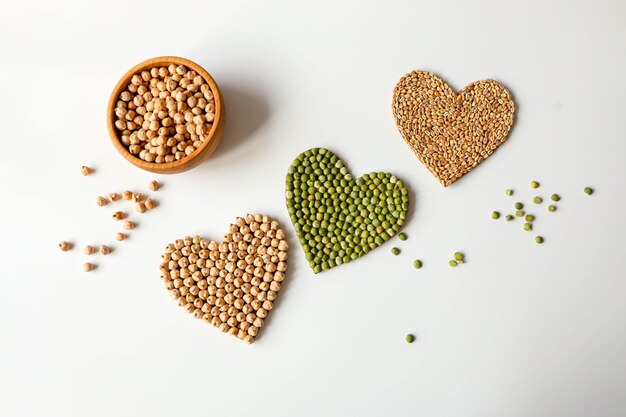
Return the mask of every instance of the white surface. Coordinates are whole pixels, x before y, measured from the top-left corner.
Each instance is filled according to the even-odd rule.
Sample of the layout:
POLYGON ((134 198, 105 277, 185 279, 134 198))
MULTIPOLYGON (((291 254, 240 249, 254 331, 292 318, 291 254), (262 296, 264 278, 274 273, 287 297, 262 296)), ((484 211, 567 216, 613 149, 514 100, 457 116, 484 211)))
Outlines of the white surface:
POLYGON ((314 2, 305 7, 294 2, 100 2, 7 1, 0 4, 0 117, 4 160, 0 165, 1 270, 0 311, 0 416, 169 416, 180 415, 265 416, 622 416, 626 414, 624 215, 626 207, 625 83, 626 6, 621 2, 388 1, 314 2), (109 217, 114 207, 96 208, 96 195, 146 185, 154 176, 129 166, 110 145, 105 125, 105 108, 111 88, 128 68, 146 58, 169 54, 185 56, 203 65, 222 87, 229 115, 223 142, 212 159, 190 173, 162 178, 161 208, 143 216, 131 239, 119 244, 111 240, 117 229, 109 217), (187 315, 170 299, 158 277, 159 256, 166 242, 192 232, 219 239, 235 215, 261 211, 277 217, 291 236, 289 280, 261 338, 251 347, 187 315), (283 199, 285 171, 297 153, 314 146, 327 146, 344 158, 355 176, 374 170, 392 171, 405 180, 413 192, 412 214, 405 228, 410 240, 387 244, 362 259, 316 276, 309 270, 289 222, 283 199), (417 68, 432 70, 458 89, 475 79, 496 78, 514 93, 518 119, 509 140, 485 163, 451 188, 444 190, 410 152, 396 129, 389 109, 393 86, 404 73, 417 68), (542 182, 538 195, 562 194, 558 212, 550 215, 538 207, 536 226, 547 239, 543 246, 536 245, 517 219, 511 224, 489 219, 493 209, 508 213, 514 200, 528 201, 534 194, 527 185, 534 178, 542 182), (116 250, 92 274, 82 273, 82 245, 113 242, 116 250), (455 250, 466 251, 468 263, 454 270, 446 263, 455 250), (56 245, 62 239, 76 241, 79 250, 61 254, 56 245), (86 163, 98 171, 85 179, 78 171, 86 163), (585 184, 596 188, 593 198, 581 194, 585 184), (418 335, 412 346, 403 341, 407 331, 418 335), (422 271, 411 268, 416 256, 425 262, 422 271), (502 191, 515 187, 516 197, 507 200, 502 191), (389 254, 393 245, 404 249, 400 257, 389 254))

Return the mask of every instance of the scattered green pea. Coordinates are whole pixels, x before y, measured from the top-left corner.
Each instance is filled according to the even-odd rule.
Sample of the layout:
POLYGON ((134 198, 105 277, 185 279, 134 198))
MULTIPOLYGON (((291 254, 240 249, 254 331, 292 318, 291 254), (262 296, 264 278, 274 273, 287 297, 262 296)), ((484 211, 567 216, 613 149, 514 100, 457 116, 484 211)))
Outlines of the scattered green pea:
POLYGON ((505 216, 505 220, 507 221, 511 221, 514 220, 514 216, 510 214, 509 214, 505 216))
POLYGON ((451 267, 455 267, 457 266, 457 262, 454 260, 450 260, 449 262, 449 266, 451 267))
POLYGON ((415 340, 415 336, 412 334, 407 334, 405 337, 406 342, 409 343, 413 343, 415 340))
POLYGON ((537 244, 542 244, 544 242, 544 238, 541 236, 537 236, 536 235, 535 240, 537 244))
POLYGON ((464 263, 465 260, 464 255, 463 253, 459 252, 455 252, 454 255, 453 254, 455 260, 459 263, 464 263))
POLYGON ((400 240, 405 241, 407 239, 407 235, 403 232, 401 232, 398 236, 400 240))
POLYGON ((531 214, 529 214, 525 216, 526 223, 527 222, 533 222, 535 220, 535 216, 531 214))
POLYGON ((515 216, 519 217, 523 217, 525 213, 525 211, 523 210, 518 210, 515 212, 515 216))
POLYGON ((551 200, 556 202, 560 201, 560 196, 557 194, 552 194, 551 196, 551 200))
POLYGON ((549 212, 553 212, 556 211, 557 207, 554 205, 549 205, 547 208, 547 209, 549 212))
POLYGON ((524 207, 523 203, 519 202, 516 202, 514 205, 515 209, 520 210, 524 207))
POLYGON ((499 219, 500 215, 501 214, 497 211, 493 211, 491 215, 491 218, 494 219, 499 219))
POLYGON ((513 190, 511 189, 506 189, 505 191, 505 195, 508 196, 512 196, 513 194, 513 190))
POLYGON ((594 190, 593 189, 589 187, 585 187, 584 189, 584 193, 588 195, 589 195, 593 194, 594 190))
POLYGON ((420 260, 415 260, 413 263, 414 268, 418 269, 422 268, 422 261, 420 260))
POLYGON ((535 198, 534 196, 533 202, 536 204, 541 204, 543 200, 541 197, 537 196, 535 198))
POLYGON ((532 229, 532 223, 525 223, 523 226, 524 230, 527 231, 531 231, 532 229))
POLYGON ((400 249, 396 247, 394 247, 391 249, 391 253, 395 256, 399 255, 400 253, 400 249))
POLYGON ((532 181, 531 184, 531 188, 535 189, 539 187, 540 186, 539 182, 535 181, 532 181))

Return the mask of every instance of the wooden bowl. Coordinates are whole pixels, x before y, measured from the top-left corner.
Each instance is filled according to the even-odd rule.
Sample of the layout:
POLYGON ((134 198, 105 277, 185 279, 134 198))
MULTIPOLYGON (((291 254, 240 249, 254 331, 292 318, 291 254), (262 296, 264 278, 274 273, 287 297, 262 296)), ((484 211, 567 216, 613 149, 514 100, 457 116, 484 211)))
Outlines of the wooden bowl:
POLYGON ((207 71, 196 63, 183 58, 171 56, 164 56, 146 60, 133 67, 119 80, 110 97, 107 110, 107 124, 110 137, 115 147, 124 158, 134 165, 142 169, 159 174, 172 174, 186 171, 198 165, 207 159, 217 147, 223 131, 225 119, 225 109, 221 94, 216 83, 207 71), (202 145, 190 155, 173 162, 161 163, 147 162, 130 153, 126 146, 121 141, 121 136, 114 124, 116 120, 115 113, 115 107, 121 93, 126 89, 133 75, 155 67, 167 67, 172 64, 183 65, 192 70, 204 78, 210 87, 214 96, 215 106, 215 115, 212 127, 202 145))

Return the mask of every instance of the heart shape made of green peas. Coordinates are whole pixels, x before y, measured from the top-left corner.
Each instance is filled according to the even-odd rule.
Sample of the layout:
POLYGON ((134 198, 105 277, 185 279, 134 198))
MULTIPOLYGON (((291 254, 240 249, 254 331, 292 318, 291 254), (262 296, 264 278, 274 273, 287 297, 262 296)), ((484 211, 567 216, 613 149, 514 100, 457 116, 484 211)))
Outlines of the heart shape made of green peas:
POLYGON ((343 161, 329 150, 322 148, 313 148, 302 153, 294 160, 288 171, 286 178, 286 200, 289 214, 309 264, 313 271, 317 273, 354 260, 379 246, 396 234, 404 223, 407 214, 409 198, 408 191, 400 179, 389 173, 373 172, 355 179, 344 165, 343 161))

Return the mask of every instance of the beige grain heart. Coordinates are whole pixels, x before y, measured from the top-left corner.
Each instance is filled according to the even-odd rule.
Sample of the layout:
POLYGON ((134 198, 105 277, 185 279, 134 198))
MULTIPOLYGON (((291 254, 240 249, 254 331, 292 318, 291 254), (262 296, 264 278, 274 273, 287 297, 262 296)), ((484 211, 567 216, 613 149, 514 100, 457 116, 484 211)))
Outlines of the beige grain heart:
POLYGON ((221 243, 204 239, 198 236, 179 239, 167 245, 160 267, 162 280, 173 298, 190 313, 216 327, 249 343, 253 342, 259 331, 264 325, 266 317, 272 309, 285 277, 288 246, 284 234, 278 223, 266 215, 249 215, 235 219, 221 243))
POLYGON ((397 126, 404 139, 420 160, 445 187, 451 184, 470 171, 489 156, 506 140, 513 123, 515 106, 510 93, 504 86, 493 80, 485 80, 472 83, 457 93, 439 78, 430 72, 417 70, 405 75, 397 84, 394 90, 392 109, 397 126))

